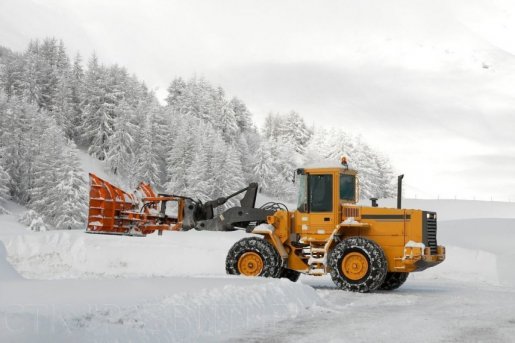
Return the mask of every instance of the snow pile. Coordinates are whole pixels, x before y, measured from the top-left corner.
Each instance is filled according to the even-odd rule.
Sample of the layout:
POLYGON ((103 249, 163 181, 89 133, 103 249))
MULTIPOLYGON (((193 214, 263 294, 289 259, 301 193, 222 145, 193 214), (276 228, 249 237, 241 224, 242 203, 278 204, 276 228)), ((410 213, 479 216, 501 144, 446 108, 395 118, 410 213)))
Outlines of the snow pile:
POLYGON ((479 250, 475 250, 452 246, 446 246, 446 260, 436 267, 428 269, 420 273, 413 273, 412 277, 415 279, 442 279, 464 281, 474 284, 481 283, 485 283, 493 285, 498 285, 505 284, 507 280, 498 271, 498 256, 490 252, 479 250))
POLYGON ((0 282, 8 281, 13 280, 19 280, 23 278, 16 272, 16 271, 7 261, 7 255, 6 250, 2 242, 0 242, 0 282))
POLYGON ((439 222, 438 235, 438 244, 447 246, 446 261, 436 267, 420 273, 414 274, 416 278, 440 278, 465 281, 473 283, 483 282, 495 285, 515 286, 515 271, 511 265, 515 258, 515 253, 513 249, 513 242, 515 242, 515 219, 498 219, 469 219, 446 221, 439 222))
POLYGON ((205 341, 222 340, 247 330, 271 327, 276 321, 295 318, 309 308, 322 302, 312 287, 286 280, 268 279, 250 279, 233 277, 225 279, 181 278, 136 279, 126 280, 86 280, 34 281, 16 285, 0 285, 0 312, 4 312, 4 320, 0 321, 0 341, 86 341, 205 341))
POLYGON ((185 232, 165 232, 162 237, 156 234, 145 237, 137 237, 89 234, 79 231, 52 231, 44 233, 19 235, 6 240, 10 260, 20 273, 27 278, 44 279, 93 278, 175 276, 225 276, 225 260, 227 252, 236 241, 249 235, 241 231, 229 232, 200 232, 194 230, 185 232))
MULTIPOLYGON (((134 237, 87 234, 81 231, 64 231, 30 232, 20 235, 0 235, 9 253, 9 259, 24 277, 35 279, 54 279, 50 280, 28 280, 24 282, 0 282, 0 312, 4 318, 0 322, 0 341, 121 341, 205 341, 222 340, 248 330, 268 328, 277 321, 295 318, 321 301, 314 289, 301 283, 294 283, 284 279, 248 278, 225 275, 225 259, 227 252, 234 242, 248 235, 243 232, 165 232, 163 236, 134 237)), ((9 269, 9 280, 20 279, 6 261, 4 252, 0 257, 0 281, 9 269)))
MULTIPOLYGON (((402 204, 403 208, 414 209, 420 209, 437 212, 439 221, 472 219, 489 218, 515 218, 515 202, 478 201, 474 200, 454 200, 444 199, 440 200, 434 199, 403 199, 402 204)), ((397 199, 381 199, 378 201, 379 207, 384 207, 395 208, 397 199)), ((359 203, 364 206, 370 206, 370 200, 363 200, 359 203)))

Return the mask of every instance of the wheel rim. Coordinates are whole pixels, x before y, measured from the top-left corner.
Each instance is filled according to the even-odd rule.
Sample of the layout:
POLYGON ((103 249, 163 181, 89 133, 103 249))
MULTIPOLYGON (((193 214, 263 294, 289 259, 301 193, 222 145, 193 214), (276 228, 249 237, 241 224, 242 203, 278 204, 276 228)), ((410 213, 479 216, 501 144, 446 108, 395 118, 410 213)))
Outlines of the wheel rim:
POLYGON ((342 262, 342 270, 345 277, 351 280, 356 281, 361 279, 366 276, 369 268, 369 264, 367 258, 362 254, 358 252, 349 252, 344 258, 342 262))
POLYGON ((238 263, 238 269, 242 275, 249 276, 258 276, 263 269, 264 264, 262 257, 258 253, 254 252, 246 252, 239 258, 238 263))

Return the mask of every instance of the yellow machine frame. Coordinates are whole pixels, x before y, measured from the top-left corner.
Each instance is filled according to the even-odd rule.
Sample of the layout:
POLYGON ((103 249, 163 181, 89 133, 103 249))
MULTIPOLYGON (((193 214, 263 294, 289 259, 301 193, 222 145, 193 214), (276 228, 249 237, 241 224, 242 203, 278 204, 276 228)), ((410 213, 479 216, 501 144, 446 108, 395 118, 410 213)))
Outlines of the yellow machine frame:
MULTIPOLYGON (((420 271, 441 263, 445 258, 445 248, 441 246, 428 246, 427 228, 428 222, 434 223, 436 231, 436 213, 419 210, 358 206, 357 201, 359 197, 357 190, 355 199, 340 200, 340 174, 357 175, 356 171, 344 168, 313 168, 302 170, 307 175, 332 175, 333 185, 332 211, 319 213, 313 212, 302 212, 298 209, 292 212, 282 210, 267 218, 267 222, 273 226, 274 230, 265 229, 258 227, 252 233, 262 234, 275 248, 279 253, 288 269, 313 275, 323 275, 330 271, 326 262, 329 251, 334 247, 336 243, 348 237, 358 236, 372 240, 381 247, 387 260, 388 272, 411 272, 420 271), (303 253, 303 249, 310 249, 309 259, 303 253), (300 247, 296 242, 303 243, 300 247)), ((356 190, 359 188, 356 180, 356 190)))

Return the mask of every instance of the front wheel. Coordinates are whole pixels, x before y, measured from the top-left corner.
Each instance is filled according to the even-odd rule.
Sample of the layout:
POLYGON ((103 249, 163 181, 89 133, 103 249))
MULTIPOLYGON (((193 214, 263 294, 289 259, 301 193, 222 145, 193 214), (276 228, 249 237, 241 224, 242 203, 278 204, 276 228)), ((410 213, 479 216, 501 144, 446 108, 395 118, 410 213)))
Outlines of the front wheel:
POLYGON ((383 251, 379 245, 373 241, 362 237, 350 237, 339 243, 331 252, 329 256, 329 261, 330 272, 333 282, 340 288, 344 290, 364 293, 376 290, 383 284, 387 273, 387 261, 383 251))
POLYGON ((281 258, 277 251, 269 242, 264 239, 255 237, 244 238, 234 244, 227 254, 226 261, 226 274, 235 275, 271 277, 280 277, 282 269, 282 263, 281 258))

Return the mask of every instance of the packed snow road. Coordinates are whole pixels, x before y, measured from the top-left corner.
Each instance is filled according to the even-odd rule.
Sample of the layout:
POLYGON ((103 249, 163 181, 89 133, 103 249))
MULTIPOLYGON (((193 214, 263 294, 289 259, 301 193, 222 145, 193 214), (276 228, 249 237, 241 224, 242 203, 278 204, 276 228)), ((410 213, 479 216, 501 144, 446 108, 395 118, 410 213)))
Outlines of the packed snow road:
POLYGON ((305 283, 313 286, 324 303, 294 319, 277 322, 270 326, 249 332, 243 337, 232 337, 229 342, 312 342, 316 341, 333 342, 513 342, 515 335, 515 289, 485 285, 478 286, 467 282, 436 280, 410 280, 401 288, 393 292, 380 292, 369 294, 359 294, 343 292, 334 288, 329 279, 325 282, 305 280, 305 283))

